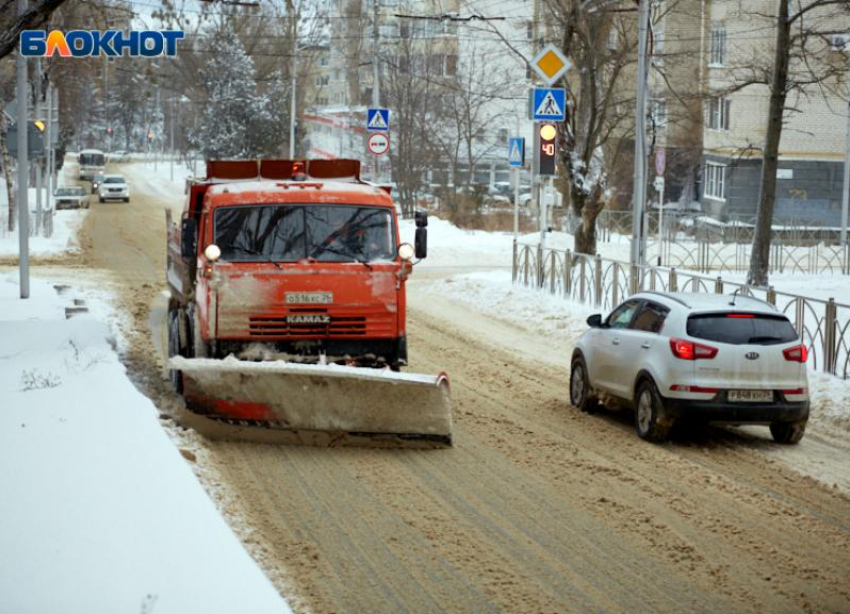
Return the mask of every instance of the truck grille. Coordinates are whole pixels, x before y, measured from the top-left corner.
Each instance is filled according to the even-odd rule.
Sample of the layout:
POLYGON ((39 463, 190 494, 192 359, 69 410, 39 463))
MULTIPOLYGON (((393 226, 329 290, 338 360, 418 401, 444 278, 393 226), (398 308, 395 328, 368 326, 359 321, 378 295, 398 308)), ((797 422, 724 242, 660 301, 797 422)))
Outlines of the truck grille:
POLYGON ((249 317, 249 332, 252 337, 336 336, 362 336, 366 334, 366 318, 361 316, 343 317, 337 317, 331 316, 331 322, 326 324, 318 323, 288 323, 286 317, 249 317))

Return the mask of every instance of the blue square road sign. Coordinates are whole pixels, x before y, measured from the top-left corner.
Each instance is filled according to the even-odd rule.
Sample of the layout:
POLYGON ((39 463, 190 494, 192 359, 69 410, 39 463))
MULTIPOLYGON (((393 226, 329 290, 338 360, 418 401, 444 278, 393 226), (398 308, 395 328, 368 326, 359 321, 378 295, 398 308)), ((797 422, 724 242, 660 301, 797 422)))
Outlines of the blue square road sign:
POLYGON ((509 142, 508 155, 509 167, 520 167, 524 166, 525 155, 524 138, 520 137, 510 137, 509 142))
POLYGON ((385 108, 369 108, 367 111, 367 116, 366 129, 369 131, 389 131, 389 109, 385 108))
POLYGON ((562 121, 565 119, 566 95, 565 89, 561 88, 533 88, 532 119, 536 121, 562 121))

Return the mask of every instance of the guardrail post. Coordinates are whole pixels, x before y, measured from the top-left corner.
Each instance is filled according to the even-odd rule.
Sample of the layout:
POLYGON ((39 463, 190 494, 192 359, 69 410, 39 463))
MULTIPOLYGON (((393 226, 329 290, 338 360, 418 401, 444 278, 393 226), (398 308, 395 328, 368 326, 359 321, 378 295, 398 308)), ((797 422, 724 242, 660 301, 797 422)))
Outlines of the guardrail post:
POLYGON ((767 288, 766 299, 771 305, 776 305, 776 293, 774 287, 771 285, 767 288))
POLYGON ((537 249, 537 262, 536 283, 536 287, 543 287, 544 279, 544 262, 543 260, 544 254, 542 245, 538 244, 537 249))
POLYGON ((636 294, 639 290, 639 269, 637 265, 631 263, 630 268, 629 293, 632 294, 636 294))
POLYGON ((835 373, 837 351, 836 344, 836 307, 834 299, 831 297, 826 304, 824 320, 825 329, 824 336, 824 371, 831 374, 835 373))
POLYGON ((668 292, 678 292, 677 276, 676 269, 672 267, 669 271, 668 286, 668 292))
POLYGON ((649 280, 649 290, 656 290, 656 272, 655 267, 649 266, 648 270, 649 280))
POLYGON ((557 278, 557 252, 553 249, 550 253, 551 260, 550 269, 551 272, 550 277, 550 294, 555 294, 557 278))
POLYGON ((512 282, 516 283, 518 275, 518 243, 516 239, 513 240, 512 255, 512 282))
POLYGON ((586 258, 582 256, 580 259, 580 291, 579 295, 581 303, 584 303, 586 299, 586 258))
POLYGON ((601 304, 602 284, 602 263, 600 254, 596 254, 594 261, 594 305, 599 308, 601 304))
POLYGON ((612 288, 612 300, 611 304, 612 308, 616 306, 619 302, 618 297, 618 281, 620 265, 616 261, 613 265, 612 288))
POLYGON ((722 279, 719 275, 715 281, 715 294, 723 294, 724 291, 722 279))
POLYGON ((571 297, 572 291, 572 270, 573 258, 571 250, 566 250, 566 256, 564 270, 564 289, 565 297, 567 298, 571 297))

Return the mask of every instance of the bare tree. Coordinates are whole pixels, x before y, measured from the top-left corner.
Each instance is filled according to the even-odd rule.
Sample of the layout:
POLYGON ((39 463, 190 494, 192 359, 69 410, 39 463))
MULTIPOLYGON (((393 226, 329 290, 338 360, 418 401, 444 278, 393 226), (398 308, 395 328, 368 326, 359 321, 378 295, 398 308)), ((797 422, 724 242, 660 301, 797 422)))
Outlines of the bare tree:
POLYGON ((12 53, 17 46, 20 33, 24 30, 35 29, 45 24, 53 12, 63 4, 66 0, 41 0, 32 4, 23 15, 18 16, 16 9, 16 0, 3 0, 0 4, 0 59, 12 53))
POLYGON ((789 93, 796 92, 804 96, 815 90, 821 90, 837 80, 837 76, 847 69, 844 65, 836 65, 828 60, 829 36, 846 31, 850 13, 850 4, 845 0, 776 0, 777 10, 775 17, 776 37, 772 70, 753 70, 749 79, 738 81, 737 89, 757 84, 768 85, 770 92, 757 218, 748 283, 760 286, 767 286, 774 206, 776 199, 776 188, 779 151, 784 121, 796 110, 788 104, 789 93))

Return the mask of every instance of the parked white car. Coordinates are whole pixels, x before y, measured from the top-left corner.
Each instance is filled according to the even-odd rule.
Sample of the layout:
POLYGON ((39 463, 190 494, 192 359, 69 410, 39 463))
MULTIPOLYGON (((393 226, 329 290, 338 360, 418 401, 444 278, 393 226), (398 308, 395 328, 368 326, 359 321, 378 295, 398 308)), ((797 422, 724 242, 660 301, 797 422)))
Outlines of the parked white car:
POLYGON ((98 187, 99 202, 103 203, 107 200, 112 199, 119 199, 129 203, 130 197, 130 192, 129 185, 122 175, 109 174, 104 176, 103 180, 98 187))
POLYGON ((89 204, 85 188, 78 186, 59 186, 54 192, 54 201, 56 210, 67 209, 71 209, 88 208, 89 204))
POLYGON ((805 363, 808 352, 788 318, 770 304, 753 298, 731 295, 640 292, 619 305, 603 320, 599 314, 588 317, 589 330, 580 337, 571 360, 570 399, 573 406, 591 413, 600 401, 634 408, 636 431, 641 438, 656 442, 664 441, 676 420, 692 420, 769 425, 774 440, 781 443, 798 443, 803 436, 809 413, 809 390, 805 363))

